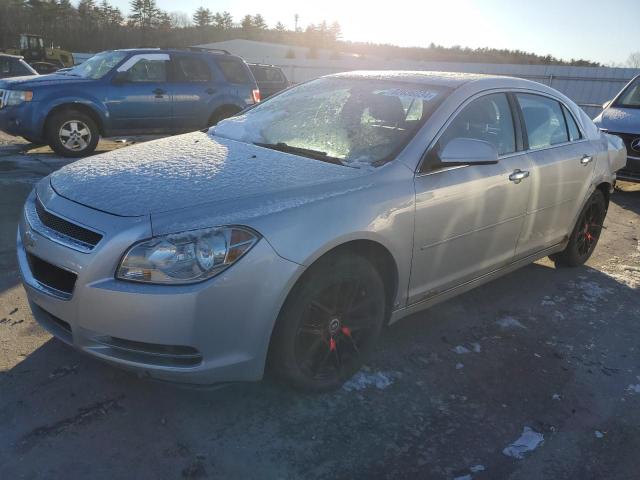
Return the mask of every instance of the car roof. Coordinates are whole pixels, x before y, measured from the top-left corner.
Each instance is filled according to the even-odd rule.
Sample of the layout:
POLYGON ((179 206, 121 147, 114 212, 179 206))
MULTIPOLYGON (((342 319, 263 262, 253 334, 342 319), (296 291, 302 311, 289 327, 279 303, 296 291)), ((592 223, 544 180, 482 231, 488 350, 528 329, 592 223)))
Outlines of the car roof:
POLYGON ((247 62, 247 65, 251 66, 266 67, 281 69, 281 67, 277 66, 278 65, 259 63, 247 62))
POLYGON ((223 49, 208 49, 196 47, 188 47, 180 48, 176 47, 166 48, 146 47, 144 48, 139 48, 117 49, 113 51, 118 51, 130 53, 177 53, 206 54, 219 55, 227 57, 241 58, 223 49))
POLYGON ((13 58, 17 59, 21 59, 25 58, 23 56, 7 54, 3 53, 0 53, 0 57, 13 58))
POLYGON ((388 81, 396 81, 416 84, 420 84, 445 87, 455 89, 471 82, 480 83, 487 88, 524 87, 534 88, 545 87, 541 84, 520 78, 498 75, 490 75, 473 73, 459 72, 421 71, 356 71, 346 72, 329 75, 326 77, 335 78, 358 79, 370 79, 388 81))

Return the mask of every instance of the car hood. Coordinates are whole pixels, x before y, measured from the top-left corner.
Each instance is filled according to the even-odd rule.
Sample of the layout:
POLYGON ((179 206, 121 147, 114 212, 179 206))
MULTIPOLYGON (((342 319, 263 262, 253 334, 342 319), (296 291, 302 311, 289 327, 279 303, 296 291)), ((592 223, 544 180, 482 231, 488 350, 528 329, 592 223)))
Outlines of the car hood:
POLYGON ((19 89, 28 89, 46 86, 66 85, 92 82, 93 80, 83 78, 75 76, 54 73, 54 74, 24 76, 7 78, 0 80, 0 88, 19 89))
POLYGON ((604 110, 594 121, 599 128, 605 129, 613 133, 623 133, 636 134, 640 133, 640 109, 611 107, 604 110))
POLYGON ((120 216, 137 216, 160 213, 200 205, 254 197, 258 201, 266 195, 347 180, 366 174, 369 170, 346 167, 275 151, 201 132, 196 132, 132 146, 72 163, 53 173, 50 178, 51 187, 60 195, 83 205, 120 216))

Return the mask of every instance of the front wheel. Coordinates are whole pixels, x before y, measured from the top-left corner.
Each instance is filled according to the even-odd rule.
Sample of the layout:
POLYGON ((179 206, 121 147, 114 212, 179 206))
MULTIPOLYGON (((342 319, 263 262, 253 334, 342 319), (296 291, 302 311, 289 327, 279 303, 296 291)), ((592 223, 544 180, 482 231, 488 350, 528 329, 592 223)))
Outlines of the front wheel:
POLYGON ((607 206, 605 198, 603 194, 600 190, 596 190, 587 201, 587 202, 580 214, 577 221, 565 250, 550 256, 556 265, 573 267, 582 265, 590 258, 597 244, 603 225, 607 210, 607 206))
POLYGON ((47 123, 47 139, 51 148, 58 154, 67 157, 82 157, 91 154, 95 149, 99 140, 99 132, 95 123, 91 117, 82 112, 71 110, 66 110, 55 114, 47 123))
POLYGON ((360 368, 367 355, 372 349, 379 335, 385 319, 386 305, 385 286, 379 274, 369 261, 359 255, 336 255, 313 266, 306 272, 289 296, 278 319, 272 339, 269 360, 274 373, 290 385, 300 390, 320 392, 337 389, 360 368))

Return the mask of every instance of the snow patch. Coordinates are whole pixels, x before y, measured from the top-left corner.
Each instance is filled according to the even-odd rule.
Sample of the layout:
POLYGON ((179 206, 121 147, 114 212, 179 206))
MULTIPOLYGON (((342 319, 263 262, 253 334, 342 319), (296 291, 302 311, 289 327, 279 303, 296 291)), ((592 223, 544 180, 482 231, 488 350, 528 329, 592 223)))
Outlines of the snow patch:
POLYGON ((455 368, 458 370, 462 369, 464 368, 464 364, 460 363, 457 363, 455 368))
POLYGON ((529 427, 525 426, 521 435, 517 440, 503 450, 503 454, 518 459, 523 459, 525 454, 534 450, 545 440, 543 434, 536 432, 529 427))
POLYGON ((611 288, 602 287, 599 283, 592 281, 581 281, 574 285, 581 291, 584 300, 590 303, 595 303, 605 298, 609 294, 613 292, 611 288))
POLYGON ((342 389, 349 392, 354 391, 360 391, 370 387, 374 387, 380 390, 386 389, 394 383, 395 379, 400 376, 400 372, 375 372, 359 371, 343 385, 342 389))
POLYGON ((452 351, 458 354, 466 354, 470 353, 470 350, 467 348, 461 345, 457 345, 456 347, 452 349, 452 351))
POLYGON ((478 464, 479 465, 471 466, 469 470, 473 473, 475 473, 483 471, 486 469, 484 465, 478 464))
POLYGON ((604 435, 601 431, 597 430, 595 432, 595 437, 599 439, 603 438, 604 436, 604 435))
POLYGON ((640 384, 632 384, 627 387, 627 391, 632 393, 639 394, 640 394, 640 384))
POLYGON ((496 321, 496 322, 500 327, 505 329, 512 328, 519 328, 526 329, 527 327, 525 326, 519 321, 516 318, 509 316, 503 318, 496 321))

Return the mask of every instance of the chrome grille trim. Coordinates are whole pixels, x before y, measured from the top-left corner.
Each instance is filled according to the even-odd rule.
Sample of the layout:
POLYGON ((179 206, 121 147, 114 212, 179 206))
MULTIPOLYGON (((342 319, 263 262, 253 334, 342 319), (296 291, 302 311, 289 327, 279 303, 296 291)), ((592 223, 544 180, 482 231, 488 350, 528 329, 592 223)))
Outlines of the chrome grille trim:
POLYGON ((90 253, 97 244, 91 244, 66 235, 47 226, 41 221, 37 213, 36 202, 40 200, 35 196, 27 202, 25 206, 24 213, 26 221, 31 227, 35 231, 54 242, 80 252, 85 253, 90 253))

